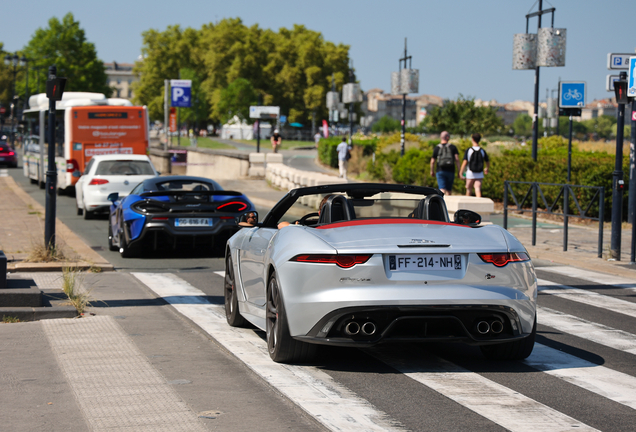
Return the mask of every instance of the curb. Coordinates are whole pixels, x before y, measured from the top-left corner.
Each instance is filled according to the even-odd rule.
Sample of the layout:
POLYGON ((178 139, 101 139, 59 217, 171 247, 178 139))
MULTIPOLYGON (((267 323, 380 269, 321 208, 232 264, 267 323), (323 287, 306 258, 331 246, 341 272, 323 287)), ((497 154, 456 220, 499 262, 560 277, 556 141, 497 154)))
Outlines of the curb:
POLYGON ((69 318, 74 318, 78 316, 77 309, 73 306, 56 306, 54 307, 10 307, 0 308, 0 317, 14 317, 22 321, 36 321, 46 319, 69 318))
POLYGON ((114 266, 111 264, 95 264, 84 261, 78 262, 63 262, 41 263, 37 263, 23 262, 7 265, 7 271, 12 273, 29 272, 62 272, 66 268, 71 268, 86 271, 93 269, 100 269, 101 272, 114 271, 114 266))

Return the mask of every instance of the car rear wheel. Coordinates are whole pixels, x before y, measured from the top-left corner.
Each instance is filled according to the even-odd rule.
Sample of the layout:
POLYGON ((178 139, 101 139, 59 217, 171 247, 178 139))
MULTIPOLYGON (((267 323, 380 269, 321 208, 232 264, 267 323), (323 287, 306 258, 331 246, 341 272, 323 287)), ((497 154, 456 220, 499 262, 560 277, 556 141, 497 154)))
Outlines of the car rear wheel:
POLYGON ((224 301, 227 323, 233 327, 246 327, 247 321, 240 314, 238 304, 232 260, 231 256, 227 255, 226 262, 224 288, 224 301))
POLYGON ((88 211, 87 207, 84 201, 84 206, 83 215, 85 220, 88 220, 93 218, 93 212, 88 211))
POLYGON ((267 290, 266 317, 266 330, 268 350, 271 358, 276 362, 283 363, 290 363, 305 362, 310 360, 315 356, 317 349, 316 345, 306 343, 293 339, 290 334, 284 306, 280 293, 275 272, 270 276, 267 290))
POLYGON ((118 236, 119 242, 119 250, 121 257, 125 258, 129 258, 134 256, 135 255, 133 250, 131 249, 126 240, 123 232, 120 232, 118 236))
POLYGON ((84 211, 82 210, 84 209, 80 208, 77 202, 77 200, 75 201, 76 207, 76 212, 78 216, 82 216, 84 211))
POLYGON ((112 221, 111 223, 111 220, 109 215, 108 232, 108 246, 110 251, 117 251, 118 247, 113 244, 112 221))
POLYGON ((522 360, 528 357, 532 353, 535 342, 536 332, 536 316, 531 334, 527 337, 520 340, 498 344, 481 346, 480 348, 485 357, 491 360, 522 360))

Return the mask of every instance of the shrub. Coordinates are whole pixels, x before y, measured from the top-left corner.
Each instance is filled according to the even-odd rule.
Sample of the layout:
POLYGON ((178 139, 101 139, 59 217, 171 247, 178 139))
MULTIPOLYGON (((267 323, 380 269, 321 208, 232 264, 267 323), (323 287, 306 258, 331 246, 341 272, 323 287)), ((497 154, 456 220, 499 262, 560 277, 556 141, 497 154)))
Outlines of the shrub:
MULTIPOLYGON (((319 141, 318 148, 318 157, 323 164, 336 168, 338 167, 338 157, 336 149, 338 145, 342 142, 342 137, 335 136, 328 138, 324 138, 319 141)), ((368 139, 360 140, 354 139, 352 142, 352 147, 358 147, 362 148, 362 156, 369 156, 373 154, 376 148, 377 139, 368 139)))

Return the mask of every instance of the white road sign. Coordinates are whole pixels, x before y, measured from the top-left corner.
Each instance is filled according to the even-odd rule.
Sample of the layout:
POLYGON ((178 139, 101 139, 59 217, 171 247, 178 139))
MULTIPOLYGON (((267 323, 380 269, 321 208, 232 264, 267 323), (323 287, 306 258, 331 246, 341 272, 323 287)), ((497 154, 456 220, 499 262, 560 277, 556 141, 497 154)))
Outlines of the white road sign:
POLYGON ((614 82, 619 80, 621 76, 617 75, 610 74, 606 76, 606 90, 609 92, 614 92, 614 82))
POLYGON ((627 70, 629 67, 629 58, 634 55, 630 53, 608 53, 607 70, 627 70))
POLYGON ((636 56, 629 57, 628 81, 627 97, 636 97, 636 56))
POLYGON ((280 107, 276 106, 250 106, 249 117, 259 119, 278 118, 280 114, 280 107))

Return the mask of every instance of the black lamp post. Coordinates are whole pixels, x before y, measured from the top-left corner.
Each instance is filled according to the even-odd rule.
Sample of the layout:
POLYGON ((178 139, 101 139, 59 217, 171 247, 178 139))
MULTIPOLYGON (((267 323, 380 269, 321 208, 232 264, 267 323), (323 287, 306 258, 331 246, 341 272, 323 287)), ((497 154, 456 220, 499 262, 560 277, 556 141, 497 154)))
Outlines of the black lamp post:
POLYGON ((15 147, 15 120, 17 107, 16 94, 16 77, 18 69, 18 66, 25 66, 27 61, 25 57, 20 58, 17 53, 12 54, 14 55, 7 54, 4 59, 5 66, 12 66, 11 72, 13 76, 12 91, 11 120, 11 145, 15 147))

